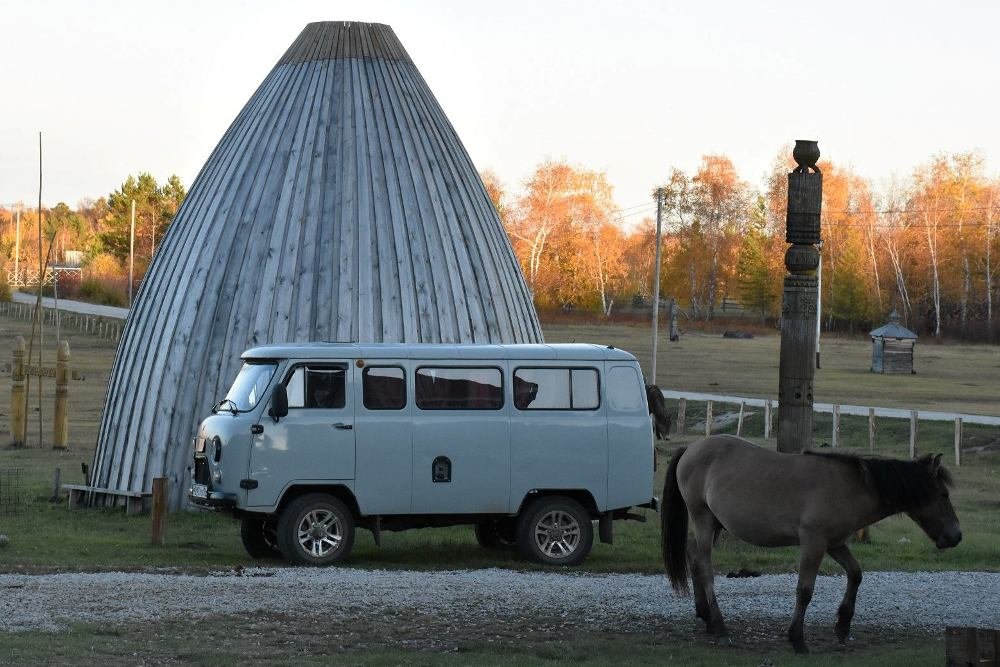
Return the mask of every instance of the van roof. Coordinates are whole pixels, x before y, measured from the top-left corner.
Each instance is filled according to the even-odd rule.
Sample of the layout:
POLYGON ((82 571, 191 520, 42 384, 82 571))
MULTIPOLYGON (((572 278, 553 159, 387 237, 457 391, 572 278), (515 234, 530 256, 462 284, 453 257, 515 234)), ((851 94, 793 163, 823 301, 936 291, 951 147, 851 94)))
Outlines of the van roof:
POLYGON ((636 360, 632 353, 612 347, 592 344, 427 344, 310 342, 276 344, 249 349, 241 355, 243 359, 336 359, 351 358, 372 359, 383 358, 406 359, 507 359, 532 360, 636 360))

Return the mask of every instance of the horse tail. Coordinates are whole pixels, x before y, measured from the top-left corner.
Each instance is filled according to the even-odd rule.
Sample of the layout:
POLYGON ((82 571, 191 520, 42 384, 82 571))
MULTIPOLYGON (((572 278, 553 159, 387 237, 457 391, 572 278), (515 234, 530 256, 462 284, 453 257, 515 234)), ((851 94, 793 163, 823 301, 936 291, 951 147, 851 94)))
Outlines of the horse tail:
POLYGON ((668 467, 662 494, 661 523, 661 546, 665 568, 672 587, 679 594, 684 595, 688 593, 689 570, 687 556, 688 522, 688 510, 677 481, 677 468, 681 457, 686 452, 686 447, 681 447, 675 453, 668 467))

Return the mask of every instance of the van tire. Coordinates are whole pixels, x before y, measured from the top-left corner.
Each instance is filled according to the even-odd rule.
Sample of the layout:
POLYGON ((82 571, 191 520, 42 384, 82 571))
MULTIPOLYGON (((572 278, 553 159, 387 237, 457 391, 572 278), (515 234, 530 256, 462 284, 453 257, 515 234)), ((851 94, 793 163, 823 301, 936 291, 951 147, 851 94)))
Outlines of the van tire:
POLYGON ((499 520, 489 520, 478 523, 474 526, 476 539, 479 545, 486 549, 512 550, 516 545, 516 523, 510 519, 501 519, 499 520))
POLYGON ((352 551, 355 534, 355 523, 353 515, 343 502, 331 495, 320 493, 311 493, 295 499, 282 511, 277 524, 278 546, 282 556, 290 563, 297 565, 325 566, 345 559, 352 551))
POLYGON ((580 504, 571 498, 560 496, 551 496, 538 499, 523 511, 518 520, 517 529, 517 544, 522 554, 529 560, 548 565, 572 566, 580 564, 590 552, 593 540, 593 527, 590 515, 580 504))
POLYGON ((277 543, 276 526, 275 522, 261 519, 241 519, 240 524, 240 535, 243 546, 248 555, 256 559, 273 559, 281 556, 277 543))

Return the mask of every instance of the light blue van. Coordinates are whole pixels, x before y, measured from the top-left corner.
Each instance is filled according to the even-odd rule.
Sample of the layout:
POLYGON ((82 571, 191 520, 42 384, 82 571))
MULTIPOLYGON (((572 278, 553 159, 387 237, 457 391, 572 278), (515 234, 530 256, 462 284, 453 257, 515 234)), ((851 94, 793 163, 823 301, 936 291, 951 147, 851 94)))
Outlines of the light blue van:
POLYGON ((371 529, 378 544, 381 531, 466 524, 474 526, 479 543, 488 548, 518 547, 528 559, 547 564, 575 565, 589 554, 596 520, 601 541, 612 542, 612 520, 643 518, 629 511, 633 507, 657 508, 653 495, 654 445, 642 376, 635 356, 616 348, 584 344, 532 345, 471 345, 307 343, 258 347, 243 353, 244 366, 229 391, 200 426, 195 442, 190 499, 196 505, 228 509, 241 519, 242 542, 252 557, 282 556, 291 563, 321 565, 344 559, 351 551, 356 527, 371 529))

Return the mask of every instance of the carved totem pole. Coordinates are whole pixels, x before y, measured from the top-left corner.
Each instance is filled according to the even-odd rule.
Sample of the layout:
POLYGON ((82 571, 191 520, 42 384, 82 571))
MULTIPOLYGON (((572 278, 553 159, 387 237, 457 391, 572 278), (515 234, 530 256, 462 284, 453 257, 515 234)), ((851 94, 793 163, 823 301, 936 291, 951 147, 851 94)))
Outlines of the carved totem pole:
POLYGON ((813 384, 817 343, 817 309, 818 281, 816 273, 819 264, 820 220, 822 197, 822 175, 816 165, 820 154, 817 141, 797 140, 792 154, 798 166, 788 176, 786 242, 792 244, 785 254, 785 265, 790 274, 785 277, 783 291, 779 377, 778 452, 800 452, 811 444, 813 419, 813 384))

